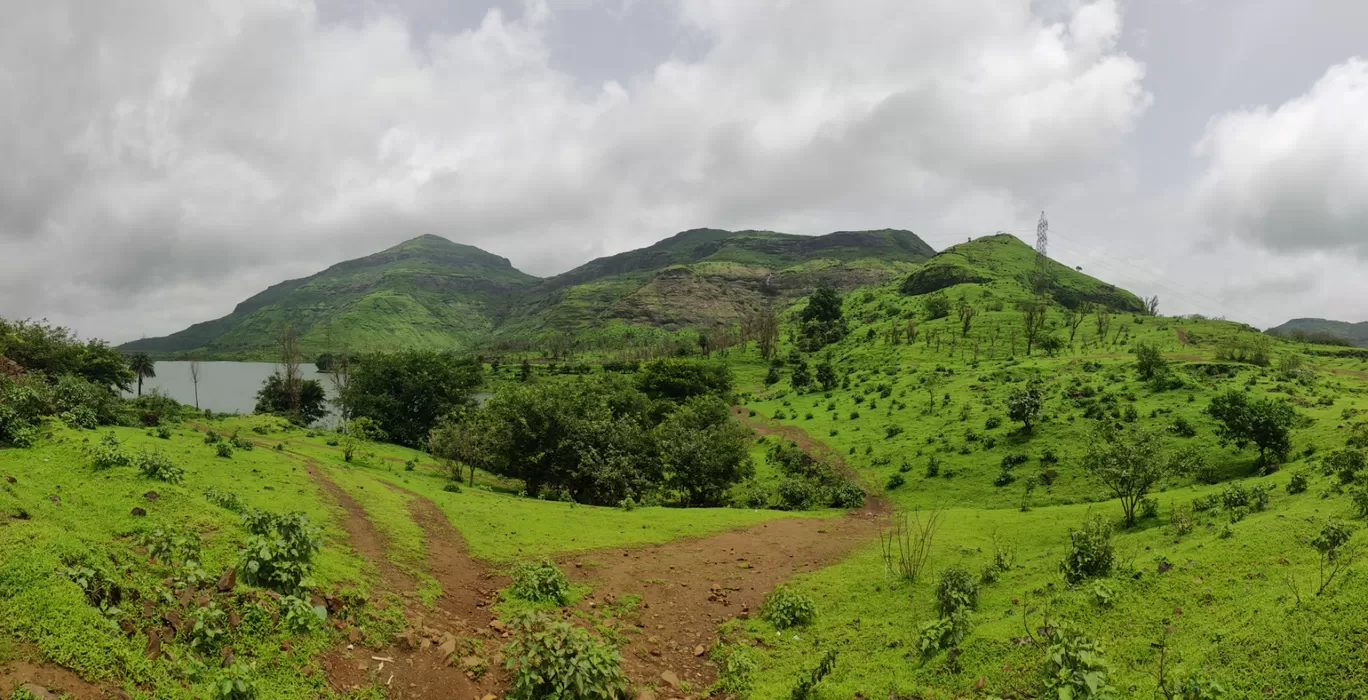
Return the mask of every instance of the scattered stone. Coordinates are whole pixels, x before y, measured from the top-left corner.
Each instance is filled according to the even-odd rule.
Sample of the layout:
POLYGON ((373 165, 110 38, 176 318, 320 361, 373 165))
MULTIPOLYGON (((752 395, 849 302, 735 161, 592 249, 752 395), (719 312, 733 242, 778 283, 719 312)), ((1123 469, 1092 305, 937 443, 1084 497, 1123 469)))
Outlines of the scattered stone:
POLYGON ((695 657, 699 657, 703 656, 706 650, 702 645, 696 645, 693 651, 695 657))
POLYGON ((497 696, 496 696, 492 694, 487 694, 483 696, 482 700, 498 700, 497 696))
POLYGON ((149 501, 154 501, 160 499, 160 495, 156 490, 152 490, 143 494, 144 498, 149 501))
POLYGON ((20 687, 34 697, 40 700, 59 700, 59 696, 51 692, 47 689, 41 686, 31 683, 26 683, 20 687))
POLYGON ((130 515, 136 517, 141 517, 146 516, 147 513, 145 509, 141 507, 133 507, 130 512, 130 515))
POLYGON ((672 689, 677 690, 681 689, 681 682, 677 675, 672 670, 667 670, 661 673, 661 680, 672 689))
POLYGON ((488 627, 496 631, 501 632, 505 631, 506 627, 502 621, 496 619, 492 620, 488 623, 488 627))
POLYGON ((456 641, 454 637, 448 636, 438 647, 438 651, 442 656, 444 658, 454 653, 456 649, 456 641))
POLYGON ((230 592, 236 587, 236 569, 229 566, 221 576, 217 584, 217 590, 220 592, 230 592))
POLYGON ((349 630, 348 635, 348 639, 349 643, 355 643, 359 641, 361 637, 360 629, 354 627, 349 630))

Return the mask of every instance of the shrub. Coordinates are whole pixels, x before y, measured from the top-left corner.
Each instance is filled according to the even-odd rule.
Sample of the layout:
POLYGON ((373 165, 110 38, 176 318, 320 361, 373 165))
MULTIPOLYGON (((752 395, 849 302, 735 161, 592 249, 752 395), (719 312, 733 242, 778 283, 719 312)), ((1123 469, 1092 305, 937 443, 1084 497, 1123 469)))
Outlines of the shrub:
POLYGON ((885 427, 885 438, 890 439, 902 433, 904 429, 900 426, 894 425, 889 425, 885 427))
POLYGON ((890 475, 886 483, 886 490, 894 490, 903 486, 905 482, 905 478, 901 472, 890 475))
POLYGON ((919 650, 923 656, 929 656, 941 650, 958 646, 968 634, 970 626, 968 613, 958 612, 948 617, 939 617, 924 624, 921 628, 919 636, 919 650))
POLYGON ((553 602, 559 605, 566 605, 570 594, 570 583, 562 571, 552 562, 548 560, 537 562, 527 562, 517 565, 512 571, 510 592, 514 597, 533 602, 553 602))
POLYGON ((254 447, 254 443, 247 439, 239 436, 235 434, 230 438, 229 443, 233 448, 245 451, 251 451, 254 447))
POLYGON ((1252 511, 1263 511, 1270 501, 1268 491, 1258 486, 1247 488, 1238 483, 1232 483, 1225 486, 1220 495, 1221 505, 1227 509, 1246 508, 1252 511))
POLYGON ((89 450, 91 465, 94 469, 100 470, 131 465, 133 460, 124 452, 116 435, 112 431, 105 434, 95 446, 89 450))
POLYGON ((1069 550, 1061 564, 1061 569, 1067 581, 1071 584, 1076 584, 1090 578, 1101 577, 1109 574, 1114 563, 1114 556, 1112 540, 1113 526, 1100 516, 1095 516, 1083 522, 1080 528, 1070 531, 1070 543, 1069 550))
POLYGON ((296 633, 306 633, 321 628, 327 616, 327 608, 320 605, 313 605, 310 601, 298 596, 283 596, 280 601, 280 607, 283 612, 282 623, 287 630, 296 633))
POLYGON ((254 700, 258 695, 258 689, 253 675, 254 667, 242 661, 236 661, 229 667, 221 670, 215 675, 210 684, 211 692, 210 696, 211 700, 254 700))
POLYGON ((1363 518, 1368 516, 1368 484, 1355 489, 1351 495, 1351 501, 1359 517, 1363 518))
POLYGON ((214 444, 219 443, 222 439, 221 435, 216 430, 210 429, 205 432, 204 440, 205 444, 214 444))
POLYGON ((177 466, 165 455, 159 452, 151 451, 145 451, 136 456, 133 461, 139 472, 145 477, 170 483, 180 483, 183 479, 185 472, 183 468, 177 466))
POLYGON ((850 509, 863 507, 866 500, 866 495, 863 489, 853 483, 848 482, 833 489, 830 506, 835 508, 850 509))
POLYGON ((216 444, 215 453, 216 451, 216 456, 223 458, 231 458, 233 454, 233 448, 227 442, 220 442, 216 444))
POLYGON ((237 494, 231 492, 221 491, 210 486, 205 492, 206 500, 213 504, 233 512, 242 513, 246 510, 246 505, 237 494))
POLYGON ((752 650, 744 645, 716 645, 710 653, 710 658, 718 667, 717 680, 709 689, 709 694, 714 695, 719 694, 735 697, 746 697, 754 687, 754 676, 758 666, 752 650))
POLYGON ((1179 437, 1188 438, 1194 437, 1197 433, 1196 428, 1185 418, 1181 416, 1175 418, 1170 430, 1179 437))
POLYGON ((814 622, 818 614, 815 602, 808 596, 781 584, 766 596, 761 612, 761 617, 779 629, 785 629, 797 626, 804 626, 814 622))
POLYGON ((1330 454, 1324 458, 1324 466, 1328 473, 1336 474, 1344 485, 1353 483, 1361 472, 1368 466, 1368 459, 1362 451, 1355 449, 1342 449, 1330 454))
POLYGON ((621 658, 617 652, 585 630, 565 622, 553 621, 538 612, 515 618, 510 625, 517 639, 508 646, 506 667, 514 673, 509 697, 519 700, 539 700, 543 698, 600 698, 604 700, 620 700, 628 697, 630 684, 621 667, 621 658))
POLYGON ((168 440, 172 437, 172 432, 170 428, 166 426, 160 426, 157 431, 157 437, 164 440, 168 440))
POLYGON ((1299 471, 1292 474, 1291 478, 1286 486, 1286 490, 1288 494, 1297 494, 1305 492, 1309 487, 1309 479, 1307 474, 1303 471, 1299 471))
POLYGON ((1013 472, 1004 469, 995 477, 993 484, 998 487, 1004 487, 1014 483, 1017 477, 1013 472))
POLYGON ((1001 461, 1001 467, 1004 471, 1013 469, 1018 466, 1026 463, 1030 459, 1027 455, 1019 453, 1012 453, 1003 457, 1001 461))
POLYGON ((1154 518, 1158 516, 1159 512, 1159 504, 1157 498, 1149 497, 1141 500, 1139 504, 1139 517, 1143 519, 1148 518, 1154 518))
POLYGON ((929 458, 926 470, 926 476, 929 478, 934 478, 940 474, 941 467, 941 463, 939 459, 933 456, 929 458))
POLYGON ((247 583, 262 586, 287 594, 293 594, 301 588, 311 570, 312 559, 322 543, 318 528, 310 524, 308 516, 300 512, 282 514, 256 509, 248 509, 242 516, 244 526, 252 536, 243 549, 237 568, 247 583))
POLYGON ((989 416, 985 421, 985 430, 992 430, 1001 426, 1001 418, 995 415, 993 416, 989 416))
POLYGON ((958 612, 976 609, 979 595, 979 584, 968 570, 958 566, 952 566, 941 570, 938 577, 936 592, 939 612, 942 617, 950 617, 958 612))
POLYGON ((806 510, 812 507, 817 495, 815 487, 805 479, 790 477, 781 481, 777 488, 781 508, 789 510, 806 510))
POLYGON ((1048 643, 1045 663, 1041 670, 1048 696, 1064 699, 1089 700, 1115 697, 1115 689, 1109 685, 1109 668, 1104 659, 1103 651, 1097 643, 1069 624, 1060 622, 1048 628, 1048 643))

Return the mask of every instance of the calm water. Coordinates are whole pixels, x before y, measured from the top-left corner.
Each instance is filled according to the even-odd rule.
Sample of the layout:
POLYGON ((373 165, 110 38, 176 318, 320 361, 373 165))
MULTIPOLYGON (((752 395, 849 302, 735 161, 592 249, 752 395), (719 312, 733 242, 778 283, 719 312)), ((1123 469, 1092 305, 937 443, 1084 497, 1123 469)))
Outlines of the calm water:
MULTIPOLYGON (((209 409, 216 412, 232 412, 251 413, 255 405, 255 396, 265 379, 280 368, 278 364, 253 362, 207 362, 200 362, 200 375, 198 389, 198 404, 201 409, 209 409)), ((191 378, 189 361, 162 361, 155 364, 156 377, 144 379, 143 392, 157 388, 183 404, 195 405, 195 386, 191 378)), ((302 378, 319 380, 330 398, 334 393, 329 375, 318 373, 314 364, 301 364, 302 378)))

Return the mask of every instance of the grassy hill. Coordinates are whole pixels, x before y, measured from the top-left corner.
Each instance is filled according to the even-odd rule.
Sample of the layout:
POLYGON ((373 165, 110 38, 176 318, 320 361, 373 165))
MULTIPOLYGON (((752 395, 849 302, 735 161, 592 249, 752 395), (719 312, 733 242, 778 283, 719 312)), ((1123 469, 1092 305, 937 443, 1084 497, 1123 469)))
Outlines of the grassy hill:
POLYGON ((277 284, 239 304, 229 316, 196 325, 166 337, 143 339, 120 346, 126 352, 142 351, 162 355, 195 355, 225 359, 270 358, 283 325, 290 323, 301 336, 301 345, 306 357, 345 347, 357 351, 379 351, 418 347, 446 350, 468 350, 484 340, 509 311, 512 298, 537 280, 513 268, 507 259, 427 234, 370 256, 339 263, 317 274, 277 284))
POLYGON ((229 316, 195 325, 167 337, 142 339, 121 346, 122 351, 221 359, 272 359, 280 330, 288 323, 300 333, 306 358, 328 350, 386 351, 410 348, 468 351, 496 341, 534 347, 551 332, 618 337, 628 345, 664 332, 729 326, 773 299, 786 303, 824 283, 844 289, 886 281, 934 255, 934 251, 910 231, 837 232, 815 237, 767 232, 700 229, 681 233, 652 246, 596 260, 544 281, 518 271, 506 259, 435 236, 422 236, 371 256, 340 263, 312 276, 277 284, 238 305, 229 316))
POLYGON ((1291 336, 1299 335, 1305 337, 1332 337, 1341 338, 1358 347, 1368 347, 1368 322, 1354 323, 1314 318, 1300 318, 1292 320, 1268 330, 1272 334, 1291 336))
POLYGON ((498 335, 503 338, 526 337, 548 332, 579 332, 612 325, 637 325, 668 329, 728 326, 777 299, 783 305, 825 283, 846 290, 861 285, 882 283, 912 269, 936 253, 912 232, 897 230, 839 232, 813 237, 762 231, 733 232, 713 229, 688 230, 648 247, 596 260, 540 282, 526 293, 498 335))

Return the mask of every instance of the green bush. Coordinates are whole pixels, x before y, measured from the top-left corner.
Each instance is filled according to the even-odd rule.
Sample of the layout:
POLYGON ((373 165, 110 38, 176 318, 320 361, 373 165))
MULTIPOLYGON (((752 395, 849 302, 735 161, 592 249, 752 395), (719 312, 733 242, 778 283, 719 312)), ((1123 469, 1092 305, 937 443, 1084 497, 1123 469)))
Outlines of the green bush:
POLYGON ((321 544, 319 529, 310 523, 307 515, 300 512, 282 514, 256 509, 249 509, 241 515, 244 526, 253 535, 244 546, 237 568, 247 583, 262 586, 287 594, 294 594, 304 586, 311 569, 313 558, 321 544))
POLYGON ((737 697, 745 697, 751 692, 755 684, 754 677, 758 667, 754 652, 748 647, 743 645, 715 645, 710 653, 710 658, 718 668, 717 680, 709 689, 709 694, 737 697))
POLYGON ((570 583, 562 571, 552 562, 548 560, 537 562, 527 562, 517 565, 511 573, 512 583, 510 590, 511 594, 520 599, 533 602, 553 602, 559 605, 566 605, 570 594, 570 583))
POLYGON ((1309 487, 1309 479, 1307 474, 1303 471, 1299 471, 1292 474, 1291 478, 1286 486, 1286 490, 1288 494, 1297 494, 1305 492, 1309 487))
POLYGON ((216 451, 216 456, 223 458, 231 458, 233 455, 233 448, 227 442, 220 442, 216 444, 215 453, 216 451))
POLYGON ((213 429, 208 429, 205 434, 204 439, 204 444, 215 444, 221 442, 222 438, 220 434, 213 429))
POLYGON ((1041 670, 1047 695, 1062 700, 1102 700, 1116 697, 1116 691, 1109 683, 1109 668, 1104 659, 1104 653, 1096 642, 1069 624, 1060 622, 1048 628, 1048 642, 1045 663, 1041 670))
POLYGON ((832 508, 851 509, 863 507, 866 501, 866 494, 864 490, 854 483, 848 482, 833 489, 830 504, 832 508))
POLYGON ((170 483, 180 483, 183 479, 185 473, 184 469, 174 464, 165 454, 155 451, 144 451, 133 458, 133 463, 141 474, 145 477, 170 483))
POLYGON ((622 700, 628 697, 630 683, 621 667, 621 658, 615 650, 597 640, 587 631, 565 622, 552 621, 540 614, 534 613, 515 618, 510 626, 517 639, 506 650, 507 659, 506 666, 513 674, 512 685, 508 695, 516 700, 540 700, 550 698, 567 700, 580 699, 622 700))
POLYGON ((894 490, 903 486, 905 482, 905 478, 902 473, 893 473, 888 479, 886 483, 886 490, 894 490))
POLYGON ((1101 577, 1109 574, 1114 564, 1114 554, 1112 540, 1113 526, 1099 515, 1084 521, 1081 527, 1070 532, 1070 543, 1069 550, 1061 564, 1061 569, 1067 581, 1071 584, 1076 584, 1090 578, 1101 577))
POLYGON ((247 439, 234 434, 228 442, 233 448, 245 451, 251 451, 254 447, 254 443, 247 439))
POLYGON ((160 426, 157 431, 157 436, 159 439, 168 440, 172 437, 172 432, 170 428, 166 426, 160 426))
POLYGON ((99 442, 89 450, 91 466, 95 469, 100 470, 131 465, 133 460, 122 448, 116 434, 111 431, 102 436, 99 442))
POLYGON ((816 620, 817 610, 815 602, 808 596, 798 592, 786 585, 781 584, 766 596, 761 612, 761 617, 779 629, 783 629, 810 624, 816 620))
POLYGON ((816 502, 817 494, 817 489, 805 479, 790 477, 781 481, 777 488, 781 509, 794 510, 807 510, 816 502))
POLYGON ((254 675, 254 667, 242 661, 237 661, 229 667, 219 671, 211 682, 211 700, 253 700, 259 695, 254 675))
POLYGON ((977 609, 980 584, 967 569, 959 566, 950 566, 940 571, 937 582, 936 593, 939 613, 943 617, 950 617, 958 612, 977 609))

